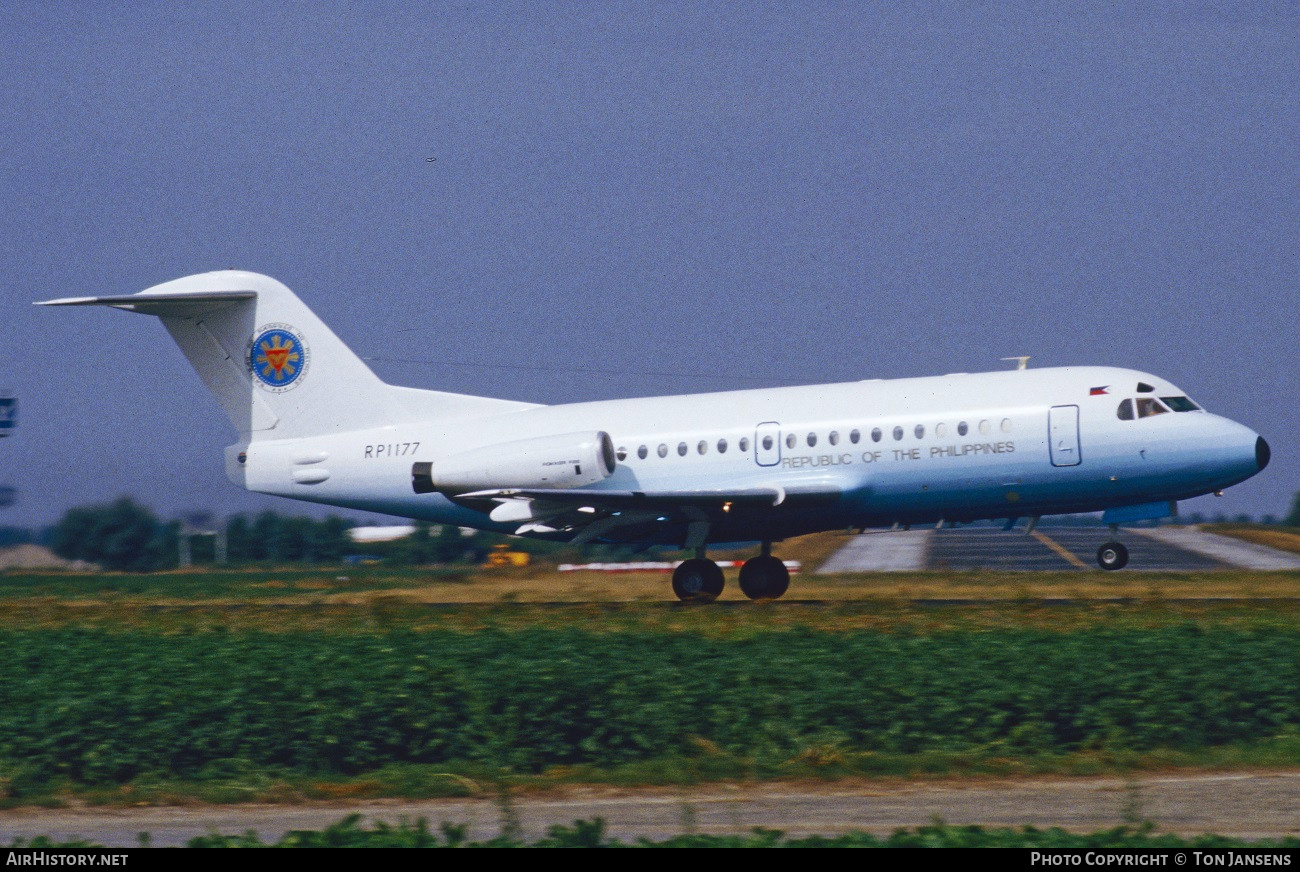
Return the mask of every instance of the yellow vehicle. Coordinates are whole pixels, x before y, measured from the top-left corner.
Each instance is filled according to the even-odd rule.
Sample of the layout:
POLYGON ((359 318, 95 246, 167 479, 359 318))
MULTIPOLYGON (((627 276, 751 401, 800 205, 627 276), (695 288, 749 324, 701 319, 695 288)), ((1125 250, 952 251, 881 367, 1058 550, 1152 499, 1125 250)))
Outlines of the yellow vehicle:
POLYGON ((510 544, 502 543, 493 546, 484 566, 488 568, 499 568, 522 567, 529 565, 530 559, 530 553, 510 550, 510 544))

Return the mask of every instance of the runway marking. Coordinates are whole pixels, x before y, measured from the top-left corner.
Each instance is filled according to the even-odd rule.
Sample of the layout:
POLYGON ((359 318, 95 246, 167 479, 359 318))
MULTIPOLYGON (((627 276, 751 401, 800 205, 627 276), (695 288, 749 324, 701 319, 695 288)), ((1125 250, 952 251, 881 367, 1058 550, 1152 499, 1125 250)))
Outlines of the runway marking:
POLYGON ((1074 566, 1085 569, 1089 568, 1087 564, 1082 561, 1076 556, 1058 543, 1040 531, 1035 530, 1030 534, 1036 539, 1074 566))
POLYGON ((1152 529, 1134 528, 1132 532, 1168 545, 1198 554, 1231 566, 1265 571, 1300 569, 1300 556, 1283 551, 1229 537, 1203 531, 1196 527, 1170 527, 1152 529))
POLYGON ((925 529, 913 531, 876 532, 854 536, 817 570, 817 574, 831 574, 847 572, 915 571, 926 568, 928 544, 935 531, 925 529))

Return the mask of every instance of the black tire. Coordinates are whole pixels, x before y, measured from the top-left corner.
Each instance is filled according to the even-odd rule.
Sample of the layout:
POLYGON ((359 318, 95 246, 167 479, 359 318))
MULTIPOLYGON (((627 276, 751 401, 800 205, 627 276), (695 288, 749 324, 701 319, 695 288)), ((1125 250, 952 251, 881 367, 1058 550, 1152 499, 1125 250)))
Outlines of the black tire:
POLYGON ((1121 543, 1112 541, 1101 546, 1097 553, 1097 561, 1102 570, 1113 571, 1121 569, 1127 565, 1129 557, 1127 548, 1121 543))
POLYGON ((693 558, 682 562, 673 572, 672 585, 675 594, 684 602, 712 602, 721 594, 725 585, 725 577, 720 567, 711 560, 700 558, 693 558))
POLYGON ((790 578, 788 570, 782 561, 771 555, 754 557, 743 564, 739 574, 739 582, 742 592, 752 600, 769 600, 779 598, 788 590, 790 578))

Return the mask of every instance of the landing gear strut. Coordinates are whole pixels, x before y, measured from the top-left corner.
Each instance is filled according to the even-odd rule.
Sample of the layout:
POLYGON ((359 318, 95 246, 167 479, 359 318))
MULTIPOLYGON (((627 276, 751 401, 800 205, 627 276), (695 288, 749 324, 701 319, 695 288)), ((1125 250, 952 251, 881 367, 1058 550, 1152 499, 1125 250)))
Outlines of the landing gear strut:
POLYGON ((713 561, 702 557, 695 557, 682 562, 673 572, 672 585, 675 594, 684 602, 711 602, 720 595, 725 585, 724 575, 720 567, 713 561))
POLYGON ((1110 528, 1112 540, 1102 545, 1097 552, 1097 562, 1102 569, 1112 571, 1121 569, 1127 565, 1129 556, 1127 548, 1116 540, 1118 533, 1118 525, 1111 523, 1110 528))
POLYGON ((786 592, 789 586, 789 573, 783 562, 770 554, 771 542, 764 542, 761 554, 745 562, 739 571, 739 582, 742 592, 752 600, 769 600, 778 598, 786 592))

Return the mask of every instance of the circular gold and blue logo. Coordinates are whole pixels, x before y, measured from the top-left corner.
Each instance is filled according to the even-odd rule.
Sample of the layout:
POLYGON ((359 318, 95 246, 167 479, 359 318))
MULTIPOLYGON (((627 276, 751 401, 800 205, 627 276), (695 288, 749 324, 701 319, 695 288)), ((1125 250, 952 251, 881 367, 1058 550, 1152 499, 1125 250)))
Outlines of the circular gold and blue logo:
POLYGON ((287 324, 270 324, 260 329, 251 343, 248 359, 251 371, 255 378, 265 389, 276 392, 290 389, 300 382, 308 366, 309 358, 307 347, 300 334, 287 324))

